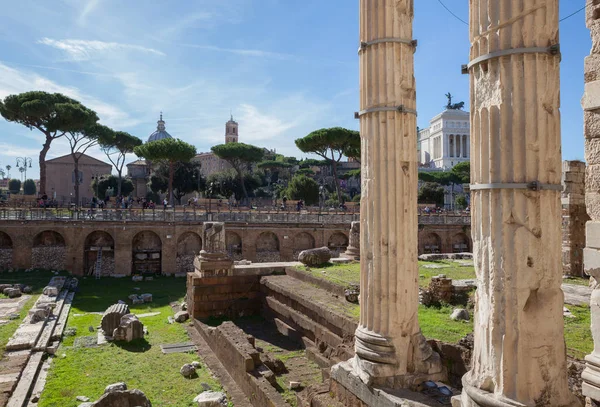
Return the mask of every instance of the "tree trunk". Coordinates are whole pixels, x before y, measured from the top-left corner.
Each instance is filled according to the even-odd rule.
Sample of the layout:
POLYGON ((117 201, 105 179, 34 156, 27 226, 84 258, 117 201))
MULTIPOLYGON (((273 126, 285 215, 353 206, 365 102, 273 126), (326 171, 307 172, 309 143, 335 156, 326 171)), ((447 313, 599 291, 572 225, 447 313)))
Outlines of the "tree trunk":
POLYGON ((74 185, 75 193, 75 202, 77 206, 80 206, 79 195, 79 181, 78 166, 78 162, 79 158, 75 155, 77 154, 72 154, 72 155, 74 162, 74 173, 75 187, 74 185))
POLYGON ((117 196, 119 196, 121 195, 122 185, 122 169, 118 169, 118 189, 117 196))
POLYGON ((39 192, 40 196, 46 194, 46 167, 45 160, 48 150, 49 152, 51 141, 52 143, 52 137, 46 134, 46 139, 42 149, 40 152, 39 157, 40 179, 40 190, 39 192))
POLYGON ((244 204, 247 204, 249 196, 248 195, 244 181, 243 173, 240 170, 238 173, 242 188, 244 196, 245 201, 244 204))
POLYGON ((171 160, 169 163, 169 179, 168 188, 169 202, 172 206, 174 204, 173 189, 174 168, 173 162, 171 160))
POLYGON ((337 196, 338 200, 338 204, 342 204, 341 193, 340 189, 339 180, 337 176, 337 163, 333 158, 333 151, 332 154, 332 167, 337 196))

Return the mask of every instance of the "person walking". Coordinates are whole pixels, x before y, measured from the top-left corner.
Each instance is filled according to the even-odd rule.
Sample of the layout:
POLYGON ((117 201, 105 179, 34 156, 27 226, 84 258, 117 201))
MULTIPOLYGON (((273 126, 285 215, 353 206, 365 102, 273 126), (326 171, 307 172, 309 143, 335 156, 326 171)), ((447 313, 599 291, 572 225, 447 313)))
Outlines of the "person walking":
POLYGON ((166 210, 168 205, 168 201, 166 197, 165 197, 163 201, 163 206, 165 211, 166 210))

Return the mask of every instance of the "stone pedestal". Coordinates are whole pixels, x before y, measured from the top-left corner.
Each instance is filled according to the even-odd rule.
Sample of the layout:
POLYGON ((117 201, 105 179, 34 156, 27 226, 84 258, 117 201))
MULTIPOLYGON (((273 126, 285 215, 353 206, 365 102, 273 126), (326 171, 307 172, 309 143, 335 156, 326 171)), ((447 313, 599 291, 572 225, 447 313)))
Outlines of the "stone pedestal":
POLYGON ((563 161, 562 180, 563 189, 561 197, 562 207, 562 236, 563 274, 578 277, 583 277, 583 250, 585 246, 585 225, 589 218, 586 211, 585 202, 585 172, 586 166, 584 162, 580 161, 563 161))
POLYGON ((561 252, 561 151, 559 97, 559 53, 547 47, 558 44, 558 0, 523 0, 517 8, 511 0, 497 0, 491 8, 489 0, 472 0, 471 5, 470 36, 472 45, 469 70, 471 85, 471 201, 475 267, 478 283, 476 298, 472 368, 463 378, 462 406, 466 407, 501 406, 579 406, 578 402, 568 390, 565 346, 563 332, 563 306, 561 252))
POLYGON ((416 95, 414 73, 414 55, 416 43, 412 38, 413 0, 360 0, 360 110, 359 114, 362 149, 362 183, 360 239, 361 267, 361 308, 360 323, 355 335, 356 356, 352 364, 355 376, 368 385, 392 388, 411 388, 425 380, 443 378, 444 374, 439 355, 433 351, 423 336, 418 323, 417 206, 416 110, 416 95))
POLYGON ((360 222, 356 221, 351 222, 351 227, 349 237, 349 244, 346 251, 342 255, 341 257, 353 260, 360 260, 360 222))
POLYGON ((600 290, 597 284, 600 279, 600 4, 592 0, 588 0, 586 10, 586 25, 590 29, 592 41, 592 49, 590 55, 585 58, 584 71, 585 93, 582 99, 582 105, 584 113, 585 158, 588 165, 586 172, 585 186, 586 190, 585 201, 588 215, 591 219, 586 225, 586 247, 584 251, 584 272, 595 279, 595 288, 591 296, 591 327, 594 344, 594 349, 592 354, 586 356, 586 368, 582 374, 582 394, 600 404, 600 290))

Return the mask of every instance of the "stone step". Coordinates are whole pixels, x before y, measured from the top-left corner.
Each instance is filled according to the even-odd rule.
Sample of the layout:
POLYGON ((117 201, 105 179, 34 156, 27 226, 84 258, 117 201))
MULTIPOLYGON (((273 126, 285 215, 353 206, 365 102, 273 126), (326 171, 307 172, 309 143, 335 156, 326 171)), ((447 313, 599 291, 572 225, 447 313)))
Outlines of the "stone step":
POLYGON ((65 329, 75 293, 76 292, 69 292, 65 298, 61 312, 51 337, 51 341, 61 340, 64 330, 65 329))
POLYGON ((287 275, 282 276, 267 276, 261 278, 261 289, 266 296, 274 297, 280 302, 300 312, 340 337, 353 337, 359 321, 351 316, 352 312, 356 306, 338 295, 287 275))
POLYGON ((35 384, 35 380, 41 365, 44 352, 33 352, 26 366, 22 373, 16 388, 13 393, 8 402, 7 407, 24 407, 28 399, 30 393, 35 384))
POLYGON ((45 351, 52 338, 52 335, 62 312, 66 298, 69 294, 69 290, 62 290, 59 294, 56 301, 56 306, 53 311, 52 315, 46 319, 46 322, 33 348, 34 351, 45 351))

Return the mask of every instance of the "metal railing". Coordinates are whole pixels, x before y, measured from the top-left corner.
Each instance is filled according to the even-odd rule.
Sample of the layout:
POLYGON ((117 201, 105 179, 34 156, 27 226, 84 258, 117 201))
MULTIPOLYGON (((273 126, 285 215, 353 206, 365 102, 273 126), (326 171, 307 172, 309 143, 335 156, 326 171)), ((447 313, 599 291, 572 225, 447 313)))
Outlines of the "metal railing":
MULTIPOLYGON (((114 221, 141 222, 204 222, 209 221, 251 223, 308 223, 321 224, 328 223, 341 224, 359 220, 360 216, 359 212, 339 211, 312 211, 304 210, 299 212, 295 211, 269 210, 237 210, 209 212, 205 210, 186 207, 164 209, 143 209, 139 208, 125 209, 84 209, 50 208, 46 209, 30 208, 0 208, 0 221, 18 220, 27 221, 89 221, 93 222, 114 221)), ((419 215, 419 224, 425 225, 436 224, 470 225, 470 216, 463 214, 446 214, 419 215)))

